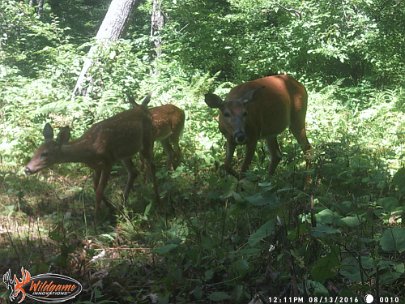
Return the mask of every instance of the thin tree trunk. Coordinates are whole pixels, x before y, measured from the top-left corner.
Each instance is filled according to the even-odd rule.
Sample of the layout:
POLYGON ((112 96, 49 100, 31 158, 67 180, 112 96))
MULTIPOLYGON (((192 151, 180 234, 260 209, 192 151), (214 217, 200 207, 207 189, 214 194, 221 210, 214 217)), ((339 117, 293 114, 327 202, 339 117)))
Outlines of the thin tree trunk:
POLYGON ((153 44, 155 52, 155 58, 153 58, 153 62, 151 72, 151 76, 159 76, 159 71, 157 67, 157 61, 162 53, 162 39, 160 33, 164 26, 164 16, 161 9, 161 0, 153 0, 152 6, 151 23, 151 30, 150 39, 153 44))
POLYGON ((84 62, 83 67, 72 94, 72 100, 75 96, 86 94, 84 87, 85 83, 91 83, 91 76, 87 74, 93 63, 93 61, 99 47, 107 47, 114 41, 118 40, 124 32, 126 24, 133 9, 141 0, 112 0, 108 10, 95 38, 95 44, 90 49, 84 62))
POLYGON ((156 58, 159 58, 162 52, 162 40, 160 35, 160 31, 163 29, 164 25, 164 16, 161 9, 161 0, 153 0, 152 12, 151 17, 151 39, 153 43, 155 48, 156 58))
POLYGON ((43 8, 45 0, 39 0, 38 2, 37 15, 40 17, 42 17, 43 13, 43 8))
POLYGON ((35 7, 36 13, 39 17, 42 17, 43 12, 43 8, 45 0, 30 0, 29 3, 29 4, 31 7, 35 7))

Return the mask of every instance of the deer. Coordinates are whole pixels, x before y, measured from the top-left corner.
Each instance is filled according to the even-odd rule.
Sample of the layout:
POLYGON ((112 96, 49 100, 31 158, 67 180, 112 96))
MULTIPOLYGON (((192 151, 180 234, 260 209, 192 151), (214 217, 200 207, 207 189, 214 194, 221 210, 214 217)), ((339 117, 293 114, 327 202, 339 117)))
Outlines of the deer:
POLYGON ((167 156, 167 168, 170 170, 175 170, 180 163, 182 155, 179 143, 180 138, 184 128, 185 118, 185 114, 183 110, 172 104, 164 104, 166 105, 157 106, 149 109, 152 120, 152 137, 154 142, 159 141, 162 145, 164 151, 167 156))
MULTIPOLYGON (((166 164, 168 170, 175 170, 180 163, 182 156, 181 150, 179 145, 179 141, 184 128, 185 120, 185 114, 183 110, 172 104, 167 104, 154 107, 148 109, 150 113, 152 121, 152 130, 153 146, 155 141, 159 141, 162 145, 164 151, 167 156, 167 160, 166 164)), ((141 104, 136 103, 132 96, 128 96, 128 102, 135 108, 141 106, 146 107, 151 98, 151 92, 142 100, 141 104)))
POLYGON ((269 175, 272 176, 282 158, 277 136, 288 127, 296 139, 304 153, 307 168, 310 168, 310 156, 311 146, 307 138, 305 122, 307 107, 308 95, 304 86, 292 77, 287 75, 272 75, 243 83, 231 89, 224 100, 212 93, 205 94, 205 103, 211 108, 219 109, 219 129, 226 139, 226 155, 224 163, 224 168, 227 173, 239 178, 243 177, 250 165, 259 139, 265 139, 270 155, 270 164, 268 170, 269 175), (246 145, 246 153, 239 174, 232 168, 232 158, 237 145, 246 145))
POLYGON ((128 172, 127 181, 124 192, 124 201, 127 201, 131 189, 138 172, 131 159, 133 155, 139 152, 147 162, 151 171, 153 186, 157 201, 159 204, 159 194, 157 182, 155 175, 155 167, 153 161, 152 123, 150 114, 144 106, 123 111, 93 125, 78 139, 70 141, 70 127, 62 127, 54 139, 54 131, 49 123, 45 124, 43 131, 44 143, 37 149, 32 158, 25 167, 25 172, 28 176, 55 164, 74 162, 83 163, 94 170, 93 179, 93 185, 95 192, 95 205, 96 223, 102 200, 112 209, 111 205, 104 197, 104 192, 109 179, 113 164, 120 160, 128 172))

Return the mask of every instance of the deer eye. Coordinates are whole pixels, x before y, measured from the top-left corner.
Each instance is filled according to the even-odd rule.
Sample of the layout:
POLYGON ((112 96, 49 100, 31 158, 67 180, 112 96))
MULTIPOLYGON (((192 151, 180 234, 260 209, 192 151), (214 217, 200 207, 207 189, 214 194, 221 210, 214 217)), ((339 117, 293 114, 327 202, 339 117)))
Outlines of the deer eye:
POLYGON ((224 114, 223 112, 224 117, 228 118, 232 116, 231 115, 229 112, 225 112, 224 114))
POLYGON ((42 152, 40 156, 41 159, 44 159, 48 157, 49 153, 50 152, 45 151, 47 152, 42 152))

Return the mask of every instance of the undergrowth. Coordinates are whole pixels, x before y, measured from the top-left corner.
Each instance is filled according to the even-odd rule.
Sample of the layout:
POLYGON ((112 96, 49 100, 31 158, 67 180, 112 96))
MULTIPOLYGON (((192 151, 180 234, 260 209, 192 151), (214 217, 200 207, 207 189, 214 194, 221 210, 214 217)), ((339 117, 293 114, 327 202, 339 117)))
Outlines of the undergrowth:
MULTIPOLYGON (((115 222, 103 221, 96 234, 94 228, 94 196, 91 184, 91 171, 79 165, 59 165, 32 177, 23 176, 21 168, 40 138, 40 129, 27 132, 24 136, 33 138, 32 147, 17 145, 12 148, 20 149, 14 158, 4 157, 1 165, 0 202, 1 273, 11 267, 15 273, 23 266, 33 273, 53 272, 69 275, 78 279, 85 286, 78 303, 244 303, 254 298, 264 303, 269 296, 316 295, 362 296, 368 292, 382 296, 405 297, 403 287, 405 268, 403 261, 405 249, 403 221, 405 180, 404 163, 404 112, 402 91, 373 91, 360 98, 356 110, 347 106, 354 93, 345 91, 338 84, 311 92, 307 120, 309 138, 313 146, 313 167, 306 173, 298 144, 287 131, 280 136, 284 157, 273 179, 266 177, 268 158, 264 145, 259 145, 252 168, 244 179, 239 181, 225 174, 220 166, 224 157, 224 140, 219 134, 213 112, 206 107, 199 92, 204 90, 197 80, 192 91, 170 100, 186 110, 187 120, 181 143, 184 156, 182 164, 172 173, 165 170, 165 155, 158 144, 155 152, 162 203, 161 209, 154 205, 152 187, 143 176, 139 177, 127 203, 123 205, 122 192, 125 176, 121 167, 117 165, 106 194, 117 209, 115 222), (312 185, 304 189, 305 175, 312 176, 312 185)), ((236 158, 239 165, 244 153, 240 148, 236 158)), ((6 298, 5 286, 1 285, 2 300, 6 298)))

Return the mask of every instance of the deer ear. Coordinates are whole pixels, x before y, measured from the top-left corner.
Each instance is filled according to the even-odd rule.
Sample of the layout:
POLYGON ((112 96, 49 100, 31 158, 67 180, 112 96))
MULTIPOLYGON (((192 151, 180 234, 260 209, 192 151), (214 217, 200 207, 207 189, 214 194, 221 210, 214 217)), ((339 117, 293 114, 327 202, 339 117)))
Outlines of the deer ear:
POLYGON ((262 86, 257 88, 252 89, 245 93, 241 99, 240 100, 244 103, 248 103, 253 100, 254 97, 257 92, 266 87, 262 86))
POLYGON ((218 95, 210 93, 206 93, 208 94, 205 94, 205 103, 211 108, 222 108, 222 107, 224 103, 223 101, 218 95))
POLYGON ((57 136, 56 142, 60 145, 68 143, 68 142, 70 139, 70 129, 67 125, 67 127, 62 127, 59 132, 57 136))
POLYGON ((151 99, 152 94, 150 91, 143 99, 141 102, 141 105, 145 107, 147 107, 147 106, 149 103, 151 99))
POLYGON ((45 123, 47 124, 45 125, 43 130, 43 134, 45 141, 45 142, 53 140, 54 135, 53 130, 53 129, 49 123, 45 123))

